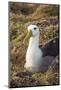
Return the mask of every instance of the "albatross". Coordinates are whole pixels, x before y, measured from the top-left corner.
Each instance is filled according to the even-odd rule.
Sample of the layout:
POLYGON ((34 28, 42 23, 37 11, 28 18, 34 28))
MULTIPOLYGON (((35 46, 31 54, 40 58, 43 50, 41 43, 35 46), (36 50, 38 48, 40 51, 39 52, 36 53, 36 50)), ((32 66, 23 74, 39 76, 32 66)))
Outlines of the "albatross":
MULTIPOLYGON (((39 42, 39 36, 40 34, 38 26, 34 25, 29 25, 28 28, 28 32, 25 38, 24 39, 23 43, 25 44, 27 40, 28 41, 29 38, 29 43, 26 54, 26 62, 24 66, 26 69, 26 70, 34 72, 41 72, 39 71, 44 72, 48 69, 48 68, 50 64, 51 64, 54 57, 53 58, 54 55, 51 55, 50 50, 47 54, 47 52, 49 49, 48 50, 48 46, 47 44, 47 48, 44 48, 40 47, 39 42)), ((56 53, 55 56, 56 54, 57 55, 56 51, 53 52, 52 50, 53 54, 56 53)), ((52 49, 53 51, 53 48, 49 48, 52 49)), ((56 45, 55 49, 57 47, 56 45)), ((51 45, 50 44, 50 46, 51 46, 51 45)))

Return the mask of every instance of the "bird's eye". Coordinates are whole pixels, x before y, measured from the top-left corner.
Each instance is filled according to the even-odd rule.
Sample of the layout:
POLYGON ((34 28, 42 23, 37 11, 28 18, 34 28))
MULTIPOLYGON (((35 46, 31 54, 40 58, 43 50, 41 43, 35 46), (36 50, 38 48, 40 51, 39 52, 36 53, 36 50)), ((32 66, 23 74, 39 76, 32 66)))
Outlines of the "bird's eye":
POLYGON ((34 30, 36 30, 36 27, 34 27, 34 30))

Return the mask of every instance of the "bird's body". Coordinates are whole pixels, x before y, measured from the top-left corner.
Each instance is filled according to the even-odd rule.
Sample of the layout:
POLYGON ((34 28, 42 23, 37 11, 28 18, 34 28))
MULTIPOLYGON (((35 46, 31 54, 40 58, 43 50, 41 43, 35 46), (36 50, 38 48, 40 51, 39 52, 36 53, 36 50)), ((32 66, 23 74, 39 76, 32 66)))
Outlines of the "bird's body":
MULTIPOLYGON (((25 67, 26 69, 34 72, 35 71, 39 71, 40 65, 41 65, 42 57, 42 52, 40 48, 39 47, 39 28, 35 25, 30 25, 28 28, 29 33, 31 29, 32 33, 32 35, 30 36, 28 48, 26 54, 26 60, 25 67), (35 29, 35 30, 34 31, 34 29, 35 29)), ((26 38, 27 40, 27 37, 26 38)))
POLYGON ((33 69, 39 68, 40 64, 41 64, 42 56, 42 52, 39 48, 38 45, 39 47, 38 38, 38 37, 35 38, 31 37, 29 41, 29 44, 26 55, 26 62, 25 67, 27 68, 31 68, 29 67, 35 68, 33 69))
POLYGON ((48 53, 46 53, 46 51, 48 48, 46 50, 46 48, 42 50, 43 49, 39 47, 39 28, 35 25, 31 25, 29 26, 28 27, 28 33, 24 40, 25 42, 29 37, 29 43, 28 48, 26 54, 26 62, 24 66, 26 69, 26 70, 34 72, 39 72, 39 71, 43 72, 47 70, 53 59, 53 57, 51 56, 47 56, 48 53), (43 55, 43 54, 46 55, 44 58, 43 55), (45 54, 44 53, 45 51, 45 54))

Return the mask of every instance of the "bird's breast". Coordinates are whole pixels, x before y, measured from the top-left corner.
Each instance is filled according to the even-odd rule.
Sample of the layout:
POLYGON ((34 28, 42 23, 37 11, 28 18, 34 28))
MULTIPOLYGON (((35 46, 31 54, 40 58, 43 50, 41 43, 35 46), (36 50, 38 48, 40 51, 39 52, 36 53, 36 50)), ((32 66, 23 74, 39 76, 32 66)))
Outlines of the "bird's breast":
POLYGON ((30 65, 35 66, 39 65, 42 59, 42 51, 37 47, 30 47, 32 48, 28 48, 26 55, 26 62, 30 65))

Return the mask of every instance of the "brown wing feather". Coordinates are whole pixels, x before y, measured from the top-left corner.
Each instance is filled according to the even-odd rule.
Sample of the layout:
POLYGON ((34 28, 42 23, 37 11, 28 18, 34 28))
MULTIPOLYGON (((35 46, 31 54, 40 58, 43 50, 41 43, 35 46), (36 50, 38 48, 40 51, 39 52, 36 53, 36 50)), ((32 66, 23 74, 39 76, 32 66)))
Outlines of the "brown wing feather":
POLYGON ((44 45, 41 46, 40 44, 39 49, 40 47, 43 53, 43 56, 57 56, 59 53, 59 38, 56 38, 50 41, 46 44, 43 46, 44 45))

